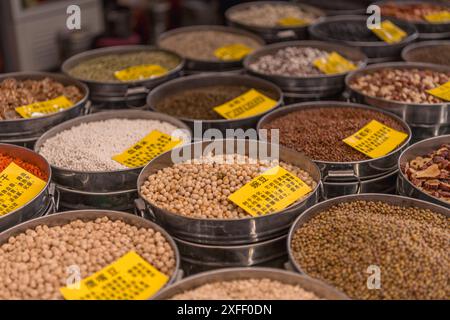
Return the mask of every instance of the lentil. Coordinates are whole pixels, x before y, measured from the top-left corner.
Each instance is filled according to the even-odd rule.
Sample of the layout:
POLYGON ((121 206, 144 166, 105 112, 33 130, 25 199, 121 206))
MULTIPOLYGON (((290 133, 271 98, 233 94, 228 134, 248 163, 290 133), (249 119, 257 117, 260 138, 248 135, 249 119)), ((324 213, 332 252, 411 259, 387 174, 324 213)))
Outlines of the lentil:
POLYGON ((152 64, 159 65, 169 70, 176 68, 181 62, 177 56, 163 51, 141 51, 143 52, 138 52, 115 54, 108 54, 90 59, 82 62, 68 71, 71 76, 81 79, 90 81, 111 82, 121 82, 114 75, 115 72, 131 67, 148 64, 152 64))
POLYGON ((416 48, 408 53, 408 61, 417 62, 430 63, 443 65, 450 66, 450 43, 448 44, 436 45, 416 48))
POLYGON ((312 75, 319 75, 323 73, 313 65, 313 61, 319 58, 326 57, 328 52, 314 48, 308 47, 287 47, 278 50, 273 54, 269 54, 261 56, 254 62, 249 65, 250 69, 256 72, 271 75, 275 75, 301 77, 312 75))
POLYGON ((320 300, 315 294, 304 290, 301 286, 288 284, 265 278, 267 279, 252 279, 225 281, 212 283, 203 285, 174 296, 170 300, 320 300))
POLYGON ((159 45, 162 47, 173 51, 184 57, 195 60, 210 61, 220 61, 214 54, 215 50, 221 47, 234 44, 242 44, 254 50, 260 48, 262 45, 257 41, 250 37, 234 33, 224 31, 210 30, 205 30, 201 31, 187 31, 172 35, 160 40, 159 45))
MULTIPOLYGON (((59 133, 45 141, 38 153, 43 156, 49 161, 51 165, 61 168, 79 171, 111 171, 129 169, 111 158, 114 156, 120 154, 132 146, 150 133, 155 130, 171 135, 177 128, 168 123, 155 120, 110 119, 109 120, 84 123, 59 133)), ((182 140, 187 141, 187 136, 182 140)))
POLYGON ((352 201, 337 204, 319 214, 300 227, 294 234, 291 245, 294 258, 304 271, 311 276, 330 283, 352 298, 359 299, 448 299, 450 294, 448 266, 450 265, 449 244, 449 218, 431 211, 414 207, 395 206, 381 201, 352 201), (381 273, 381 290, 371 290, 367 288, 367 268, 372 265, 379 266, 381 273))
POLYGON ((67 268, 76 264, 80 269, 82 278, 88 277, 112 263, 130 251, 136 252, 161 272, 168 276, 173 274, 176 264, 174 251, 169 243, 161 233, 151 228, 139 228, 118 220, 112 221, 107 216, 89 221, 76 220, 64 225, 51 227, 45 225, 41 225, 9 238, 0 248, 0 299, 63 299, 58 289, 66 286, 67 276, 67 268))
POLYGON ((408 21, 413 22, 427 22, 425 16, 435 13, 443 11, 447 11, 450 9, 445 6, 427 3, 415 3, 411 4, 407 3, 404 4, 400 3, 389 2, 385 4, 380 4, 382 15, 389 16, 408 21))
POLYGON ((3 171, 13 162, 20 167, 25 170, 44 181, 48 181, 48 175, 35 165, 27 162, 19 158, 8 156, 10 155, 0 153, 0 173, 3 171))
POLYGON ((435 150, 434 150, 423 156, 419 156, 412 160, 402 164, 401 167, 402 171, 411 182, 411 183, 424 192, 447 202, 450 202, 450 145, 446 144, 435 150))
POLYGON ((21 117, 15 110, 15 108, 33 103, 51 100, 63 95, 67 97, 72 103, 77 103, 83 98, 83 94, 79 88, 75 86, 66 86, 55 80, 47 77, 41 80, 19 80, 12 78, 8 78, 0 82, 0 120, 7 120, 20 119, 21 117))
MULTIPOLYGON (((233 85, 221 85, 219 86, 210 86, 187 90, 182 91, 167 97, 158 102, 155 106, 156 110, 170 115, 175 117, 202 120, 218 120, 224 118, 214 110, 214 108, 236 98, 251 89, 250 87, 233 85)), ((276 100, 277 100, 272 93, 266 92, 261 92, 264 94, 276 100)))
POLYGON ((369 159, 367 156, 344 143, 342 140, 352 135, 373 120, 376 120, 396 130, 403 132, 405 131, 401 123, 389 116, 377 111, 358 108, 344 107, 334 107, 322 108, 306 108, 302 110, 292 112, 274 119, 261 127, 268 130, 270 136, 270 129, 279 129, 279 134, 280 144, 286 147, 300 152, 304 152, 307 156, 317 161, 342 162, 348 162, 365 160, 369 159))
POLYGON ((301 8, 301 7, 291 4, 279 3, 275 4, 267 3, 259 3, 257 2, 245 8, 231 12, 229 16, 230 20, 246 25, 260 27, 267 27, 272 28, 281 26, 279 21, 284 18, 292 18, 305 20, 308 24, 318 19, 317 15, 301 8))
POLYGON ((409 69, 395 68, 387 68, 376 71, 372 73, 359 76, 350 83, 351 88, 370 96, 390 100, 409 103, 427 104, 434 103, 441 103, 444 101, 426 92, 426 90, 432 89, 444 84, 450 80, 450 72, 441 72, 430 70, 409 69))
MULTIPOLYGON (((206 156, 202 158, 177 164, 163 169, 149 176, 141 188, 141 195, 148 201, 158 207, 183 216, 204 219, 242 219, 251 217, 245 211, 228 200, 228 196, 277 163, 252 159, 245 156, 235 154, 225 156, 226 162, 223 156, 206 156)), ((280 161, 280 165, 301 179, 313 189, 318 185, 307 172, 289 164, 280 161)), ((297 201, 302 201, 307 195, 297 201)))

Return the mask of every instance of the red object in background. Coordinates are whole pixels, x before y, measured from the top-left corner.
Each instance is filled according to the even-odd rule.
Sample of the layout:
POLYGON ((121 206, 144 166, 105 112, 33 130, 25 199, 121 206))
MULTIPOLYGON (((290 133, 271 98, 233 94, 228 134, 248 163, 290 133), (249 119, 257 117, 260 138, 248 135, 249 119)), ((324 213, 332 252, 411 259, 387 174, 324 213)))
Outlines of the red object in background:
POLYGON ((99 48, 115 46, 132 45, 138 45, 142 43, 141 37, 137 34, 133 33, 130 37, 126 38, 103 37, 98 38, 95 43, 95 47, 99 48))

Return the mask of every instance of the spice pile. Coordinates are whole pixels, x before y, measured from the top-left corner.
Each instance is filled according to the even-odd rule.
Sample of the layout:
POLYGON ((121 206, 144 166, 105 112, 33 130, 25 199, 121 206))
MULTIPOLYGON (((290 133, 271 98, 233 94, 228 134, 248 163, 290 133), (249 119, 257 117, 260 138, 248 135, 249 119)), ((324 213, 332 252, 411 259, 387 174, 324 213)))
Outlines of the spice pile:
MULTIPOLYGON (((168 114, 175 117, 188 119, 203 120, 218 120, 224 118, 214 110, 214 108, 232 100, 250 90, 250 87, 234 85, 213 85, 215 86, 210 86, 187 90, 184 90, 161 100, 155 105, 155 109, 160 112, 168 114)), ((259 91, 275 100, 279 100, 274 95, 268 92, 259 91)))
POLYGON ((401 165, 402 171, 411 182, 415 186, 426 193, 445 201, 450 202, 450 145, 446 144, 424 156, 419 156, 412 160, 401 165))
POLYGON ((408 61, 417 62, 430 63, 443 65, 450 66, 450 42, 447 44, 431 45, 429 46, 416 48, 412 51, 408 52, 408 61))
POLYGON ((262 126, 262 129, 267 129, 270 136, 270 129, 279 129, 279 134, 280 144, 288 148, 293 149, 299 152, 303 152, 309 157, 317 161, 342 162, 346 162, 359 161, 369 159, 367 156, 344 143, 342 140, 352 135, 361 129, 371 121, 376 120, 398 131, 405 132, 403 125, 393 118, 380 112, 360 108, 342 107, 333 107, 319 108, 307 108, 281 116, 262 126))
POLYGON ((147 51, 130 53, 114 54, 108 54, 87 60, 79 64, 68 71, 70 75, 76 78, 90 81, 111 82, 121 82, 115 76, 115 72, 123 70, 133 66, 146 65, 158 65, 170 71, 178 66, 181 61, 177 56, 163 51, 158 51, 147 51))
POLYGON ((48 175, 35 165, 27 162, 21 159, 16 157, 12 157, 8 155, 0 153, 0 173, 3 171, 13 162, 20 167, 25 170, 44 181, 48 181, 48 175))
POLYGON ((82 278, 88 277, 112 263, 130 251, 134 251, 161 272, 170 277, 174 271, 176 263, 174 251, 162 234, 152 229, 139 228, 120 221, 113 221, 106 217, 90 221, 77 220, 61 226, 50 227, 46 225, 42 225, 10 238, 0 248, 0 299, 62 299, 59 289, 66 286, 67 278, 67 268, 73 265, 79 266, 82 278))
POLYGON ((427 15, 449 10, 449 7, 428 3, 406 3, 404 4, 396 2, 391 2, 383 4, 380 5, 382 16, 389 16, 400 19, 412 22, 427 22, 426 17, 427 15))
MULTIPOLYGON (((127 167, 113 160, 112 157, 122 153, 155 130, 170 135, 178 128, 168 123, 155 120, 139 120, 117 119, 111 119, 109 120, 84 123, 62 132, 46 140, 38 152, 49 161, 51 165, 60 168, 79 171, 111 171, 127 169, 127 167)), ((183 140, 188 141, 187 136, 183 140)))
POLYGON ((283 26, 282 21, 284 19, 293 19, 303 21, 307 24, 314 22, 318 17, 317 15, 311 12, 304 10, 300 7, 292 4, 284 3, 256 3, 245 8, 231 12, 229 16, 230 20, 246 25, 258 27, 266 27, 271 28, 283 26))
POLYGON ((159 45, 164 48, 175 52, 184 57, 195 60, 212 61, 219 61, 214 52, 218 49, 225 46, 237 44, 242 44, 254 50, 261 48, 262 44, 250 37, 234 33, 224 31, 210 30, 205 30, 203 31, 187 31, 172 35, 160 40, 159 45))
POLYGON ((327 51, 309 47, 287 47, 278 50, 274 53, 261 56, 254 62, 249 65, 249 67, 252 71, 269 75, 275 75, 295 77, 301 77, 313 75, 319 75, 324 74, 312 64, 317 59, 325 57, 329 54, 327 51))
POLYGON ((269 279, 246 279, 244 280, 238 280, 218 282, 203 285, 191 290, 173 296, 170 300, 320 300, 315 294, 307 291, 297 285, 292 285, 269 279))
POLYGON ((450 80, 450 72, 441 72, 430 70, 409 69, 395 68, 386 68, 367 74, 359 76, 350 83, 350 87, 355 90, 367 95, 388 100, 410 103, 426 104, 441 103, 444 101, 426 92, 426 90, 433 89, 444 84, 450 80))
POLYGON ((448 266, 450 265, 449 245, 450 233, 450 219, 433 211, 410 207, 400 207, 377 201, 353 201, 338 204, 320 213, 298 229, 294 234, 291 245, 294 257, 301 268, 309 275, 327 282, 338 288, 352 298, 359 299, 448 299, 450 294, 448 266), (371 290, 367 285, 370 274, 367 270, 371 266, 380 267, 381 277, 381 288, 371 290))
MULTIPOLYGON (((149 202, 158 207, 177 214, 193 218, 208 219, 229 219, 250 218, 251 216, 227 199, 230 195, 261 174, 268 169, 278 164, 248 158, 244 156, 235 154, 225 157, 211 155, 203 158, 176 164, 170 167, 165 168, 149 176, 141 188, 141 195, 149 202)), ((318 185, 309 174, 303 170, 290 164, 280 162, 280 166, 297 176, 313 189, 318 185)), ((302 201, 307 195, 297 201, 302 201)))
POLYGON ((12 78, 8 78, 0 82, 0 120, 7 120, 20 119, 21 117, 15 110, 15 108, 30 104, 54 99, 60 96, 65 96, 74 104, 78 102, 83 98, 83 94, 77 86, 65 86, 52 78, 45 78, 41 80, 25 80, 23 81, 12 78))

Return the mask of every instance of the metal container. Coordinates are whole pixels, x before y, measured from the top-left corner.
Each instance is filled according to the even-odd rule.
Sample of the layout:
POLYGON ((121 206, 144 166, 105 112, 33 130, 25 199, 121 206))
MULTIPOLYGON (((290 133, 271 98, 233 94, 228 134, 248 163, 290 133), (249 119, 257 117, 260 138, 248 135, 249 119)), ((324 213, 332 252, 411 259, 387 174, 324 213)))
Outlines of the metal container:
POLYGON ((279 50, 288 47, 310 47, 319 49, 330 52, 335 51, 351 61, 359 62, 359 68, 365 67, 367 61, 367 57, 362 52, 355 48, 318 41, 293 41, 291 42, 286 42, 269 45, 250 54, 244 61, 244 66, 249 74, 271 81, 280 87, 283 92, 290 95, 295 94, 297 98, 309 98, 314 97, 322 99, 340 94, 345 89, 344 80, 347 73, 334 74, 330 75, 312 75, 301 77, 296 77, 277 75, 270 75, 258 72, 251 69, 250 65, 257 61, 261 57, 270 54, 274 54, 279 50))
MULTIPOLYGON (((450 22, 442 23, 431 23, 416 21, 409 21, 414 25, 418 31, 420 40, 433 40, 446 39, 450 38, 450 22)), ((424 1, 409 1, 403 0, 396 3, 399 7, 402 5, 423 3, 428 4, 432 4, 439 5, 444 7, 448 7, 448 10, 450 10, 450 4, 442 2, 424 1)), ((380 1, 375 3, 375 5, 381 6, 381 5, 394 2, 391 0, 386 1, 380 1)), ((384 10, 381 10, 382 15, 384 10)), ((398 9, 401 10, 401 8, 398 9)))
POLYGON ((395 114, 400 117, 408 123, 412 130, 414 141, 420 137, 422 138, 447 131, 450 120, 450 102, 446 102, 431 104, 417 104, 388 100, 381 98, 373 97, 353 89, 350 84, 358 77, 362 75, 373 73, 380 70, 388 68, 414 69, 425 70, 432 70, 440 72, 450 72, 450 67, 439 65, 421 63, 393 62, 373 65, 351 73, 346 77, 345 82, 348 90, 350 94, 351 100, 380 108, 395 114))
MULTIPOLYGON (((237 28, 215 25, 204 26, 192 26, 179 28, 168 31, 161 34, 158 40, 158 46, 162 47, 160 42, 174 35, 176 35, 196 31, 220 31, 245 36, 254 40, 262 46, 266 45, 263 39, 252 33, 237 28)), ((242 69, 242 60, 230 61, 209 61, 186 58, 185 71, 188 72, 223 72, 236 71, 242 69)))
POLYGON ((50 227, 65 225, 75 220, 90 221, 106 216, 113 221, 119 220, 139 228, 151 228, 158 232, 160 232, 170 245, 174 253, 176 262, 175 270, 174 271, 166 285, 167 286, 175 282, 181 272, 180 267, 180 257, 178 249, 174 241, 166 231, 159 226, 147 220, 124 212, 100 210, 82 210, 78 211, 71 211, 42 217, 26 222, 0 233, 0 245, 6 243, 10 237, 15 236, 29 229, 33 229, 41 225, 46 225, 50 227))
POLYGON ((290 262, 296 271, 306 275, 306 273, 295 259, 292 251, 291 244, 296 231, 317 215, 333 206, 344 202, 361 201, 379 201, 393 205, 405 207, 417 207, 423 209, 429 209, 450 218, 450 211, 446 208, 430 203, 423 201, 405 197, 393 195, 377 194, 361 194, 359 195, 351 195, 335 198, 318 204, 309 209, 299 216, 292 226, 289 234, 287 243, 289 258, 290 262))
MULTIPOLYGON (((277 1, 258 1, 256 2, 239 4, 232 7, 225 12, 225 16, 228 24, 234 27, 244 29, 259 35, 262 38, 268 43, 271 43, 290 40, 297 40, 308 39, 308 24, 297 26, 288 26, 266 27, 253 26, 245 23, 234 20, 231 17, 233 13, 238 11, 247 10, 249 7, 268 4, 281 6, 287 4, 277 1)), ((299 7, 301 10, 315 14, 318 18, 326 16, 325 12, 315 7, 300 3, 290 3, 289 5, 293 5, 299 7)))
MULTIPOLYGON (((309 173, 317 183, 316 188, 301 202, 295 204, 277 213, 243 219, 204 219, 190 218, 161 209, 150 203, 141 196, 138 206, 142 210, 146 210, 153 220, 165 228, 170 234, 179 239, 202 244, 217 245, 234 245, 255 243, 285 235, 287 230, 294 219, 304 210, 318 201, 321 177, 320 172, 316 165, 304 155, 280 146, 279 151, 279 160, 296 166, 309 173)), ((237 140, 241 143, 231 140, 222 143, 222 148, 214 150, 216 154, 231 154, 238 153, 242 155, 249 155, 249 149, 257 145, 258 155, 261 150, 268 150, 267 155, 274 151, 278 146, 262 141, 250 140, 237 140), (239 150, 242 142, 246 150, 239 150), (230 146, 224 147, 231 142, 233 149, 230 150, 230 146)), ((152 160, 141 173, 138 179, 138 190, 140 194, 141 187, 150 175, 164 168, 172 166, 174 162, 169 151, 152 160)), ((205 141, 191 144, 174 150, 180 156, 188 155, 190 159, 201 157, 204 151, 210 151, 215 142, 205 141), (200 150, 202 154, 198 154, 200 150)), ((252 152, 257 151, 252 148, 252 152)))
MULTIPOLYGON (((439 51, 446 52, 450 52, 450 41, 446 41, 440 40, 442 41, 425 41, 411 44, 406 47, 402 51, 402 57, 404 61, 411 62, 417 62, 426 63, 441 64, 436 62, 433 58, 439 51), (419 55, 425 53, 429 53, 430 59, 424 58, 419 55)), ((450 60, 448 60, 446 64, 442 64, 450 67, 450 60)))
POLYGON ((348 300, 347 296, 333 288, 319 281, 309 277, 282 270, 267 268, 231 268, 219 270, 211 271, 196 275, 183 280, 165 289, 155 296, 153 299, 158 300, 167 300, 178 294, 191 290, 203 285, 216 282, 249 279, 269 279, 292 285, 297 285, 323 299, 334 300, 348 300))
POLYGON ((269 266, 282 268, 287 259, 286 243, 287 235, 260 242, 250 244, 234 245, 211 245, 199 244, 174 238, 180 250, 183 269, 186 275, 189 275, 209 270, 221 268, 240 267, 269 266))
MULTIPOLYGON (((97 207, 108 209, 119 208, 123 210, 129 210, 133 208, 133 201, 136 195, 136 182, 140 172, 143 167, 113 171, 109 172, 97 171, 92 172, 71 170, 57 167, 52 165, 53 175, 53 181, 57 184, 57 188, 60 193, 61 197, 62 206, 70 209, 81 209, 97 207)), ((119 111, 102 112, 82 117, 63 123, 47 132, 38 140, 34 149, 38 153, 46 141, 60 133, 83 123, 102 121, 110 119, 142 119, 164 121, 184 130, 190 136, 190 130, 185 124, 167 115, 148 111, 130 110, 117 110, 119 111)))
POLYGON ((95 58, 111 54, 120 54, 146 51, 150 52, 155 51, 163 52, 178 58, 180 62, 177 67, 171 70, 166 74, 160 77, 135 81, 123 82, 101 82, 79 78, 78 80, 87 84, 91 91, 91 98, 94 104, 116 102, 122 102, 122 108, 129 105, 136 106, 133 101, 145 98, 146 94, 155 87, 167 81, 179 77, 184 66, 184 59, 175 53, 164 49, 154 47, 137 45, 139 46, 122 46, 97 49, 91 50, 74 56, 65 61, 62 66, 62 71, 70 77, 74 77, 70 74, 70 70, 81 63, 95 58))
POLYGON ((33 218, 38 214, 42 214, 50 205, 53 200, 53 194, 51 191, 51 187, 52 171, 49 164, 43 157, 28 149, 22 147, 0 143, 0 154, 6 154, 12 157, 16 157, 36 166, 43 172, 49 176, 45 186, 33 199, 23 206, 7 214, 0 217, 0 231, 2 231, 12 227, 20 223, 33 218))
POLYGON ((411 183, 405 174, 402 169, 403 165, 419 156, 423 156, 439 148, 442 144, 446 144, 450 143, 450 135, 445 135, 431 138, 421 141, 412 145, 403 152, 399 158, 398 162, 399 172, 397 183, 397 192, 402 195, 434 203, 446 207, 450 209, 450 202, 445 201, 429 194, 421 190, 411 183))
POLYGON ((0 120, 0 142, 9 143, 30 147, 37 139, 43 133, 50 128, 60 123, 76 117, 85 113, 89 105, 88 100, 89 94, 89 90, 87 86, 77 80, 73 80, 63 75, 51 73, 37 72, 19 72, 0 75, 0 82, 11 77, 18 80, 40 80, 48 77, 61 83, 66 86, 72 85, 78 87, 83 94, 83 98, 71 107, 62 111, 44 116, 40 117, 25 119, 0 120))
POLYGON ((399 59, 403 48, 414 41, 418 38, 418 33, 414 25, 409 23, 395 20, 394 23, 408 34, 401 42, 393 44, 388 44, 377 37, 371 30, 367 28, 367 16, 349 15, 351 16, 339 16, 326 18, 310 26, 309 31, 311 38, 328 42, 334 42, 358 48, 369 58, 367 63, 375 63, 391 61, 395 61, 399 59), (350 32, 352 33, 349 35, 345 33, 350 32))
POLYGON ((313 159, 313 160, 319 168, 321 172, 323 182, 349 182, 357 185, 364 180, 369 180, 381 177, 391 173, 397 169, 397 160, 401 153, 407 146, 411 138, 411 131, 406 123, 399 118, 385 111, 368 106, 359 104, 343 102, 327 101, 321 102, 313 102, 296 104, 284 107, 274 111, 263 117, 258 124, 257 129, 261 138, 265 139, 261 131, 265 124, 269 123, 275 119, 293 112, 310 109, 323 108, 349 107, 379 112, 389 116, 398 121, 404 127, 404 132, 408 134, 408 138, 400 146, 390 153, 380 158, 349 162, 332 162, 313 159))
POLYGON ((244 86, 265 92, 269 92, 273 94, 274 98, 277 102, 273 108, 263 113, 250 117, 231 120, 227 119, 213 120, 197 120, 186 118, 178 118, 185 123, 194 131, 196 123, 201 122, 202 128, 202 132, 212 128, 218 129, 225 133, 226 129, 244 129, 255 128, 260 117, 283 104, 283 95, 280 89, 275 85, 267 81, 254 77, 238 75, 228 75, 215 73, 217 74, 205 74, 180 78, 171 81, 162 85, 155 89, 148 95, 147 104, 152 110, 159 112, 165 112, 157 108, 158 103, 164 99, 171 96, 175 96, 179 93, 189 90, 221 85, 226 86, 234 86, 239 85, 244 86))
POLYGON ((341 0, 337 1, 323 0, 296 0, 293 2, 306 3, 315 6, 326 12, 327 16, 352 15, 361 14, 365 14, 367 7, 374 1, 368 0, 341 0))

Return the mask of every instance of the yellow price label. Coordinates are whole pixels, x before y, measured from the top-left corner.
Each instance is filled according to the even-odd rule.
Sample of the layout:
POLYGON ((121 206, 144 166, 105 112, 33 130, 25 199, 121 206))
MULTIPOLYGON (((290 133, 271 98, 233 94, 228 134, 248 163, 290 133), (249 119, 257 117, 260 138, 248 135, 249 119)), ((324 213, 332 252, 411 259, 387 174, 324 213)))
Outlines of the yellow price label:
POLYGON ((159 65, 148 64, 146 65, 142 65, 134 66, 115 72, 114 74, 117 79, 124 82, 129 81, 133 81, 146 79, 158 77, 165 75, 168 71, 167 69, 159 65))
POLYGON ((351 136, 343 140, 343 142, 371 158, 376 158, 384 156, 389 153, 402 143, 408 136, 407 134, 393 129, 375 120, 373 120, 357 132, 351 136))
POLYGON ((325 57, 316 59, 312 64, 321 71, 326 74, 335 74, 342 73, 350 71, 357 69, 357 66, 336 52, 332 52, 325 57))
POLYGON ((433 95, 434 96, 442 99, 446 101, 450 101, 450 81, 440 86, 433 89, 427 90, 426 92, 433 95))
POLYGON ((279 20, 278 19, 278 24, 282 26, 288 27, 299 26, 307 25, 310 22, 304 19, 293 17, 286 17, 279 20))
POLYGON ((379 37, 379 38, 387 43, 391 44, 401 42, 407 35, 407 33, 390 21, 386 20, 382 22, 381 21, 380 28, 371 28, 372 32, 379 37))
POLYGON ((229 101, 224 104, 214 108, 215 111, 222 116, 227 119, 236 119, 249 117, 263 113, 271 109, 276 106, 277 102, 254 89, 252 89, 247 92, 230 101, 229 101))
POLYGON ((182 142, 183 141, 175 139, 168 135, 163 133, 155 130, 141 140, 133 146, 125 151, 121 154, 114 156, 112 159, 130 168, 135 168, 140 167, 145 165, 157 156, 165 152, 170 150, 182 142))
POLYGON ((299 178, 280 166, 276 166, 266 171, 251 181, 229 196, 228 199, 243 209, 251 215, 256 217, 280 211, 292 204, 303 196, 313 191, 308 185, 299 178))
POLYGON ((236 43, 238 44, 233 44, 221 47, 215 50, 214 54, 218 59, 226 61, 231 60, 240 60, 244 58, 246 56, 253 51, 253 49, 243 44, 236 43))
POLYGON ((46 186, 46 182, 20 167, 14 163, 12 163, 0 173, 0 216, 5 215, 23 206, 36 197, 46 186))
POLYGON ((73 104, 66 96, 60 96, 56 98, 51 100, 49 100, 35 103, 18 107, 14 110, 18 113, 24 118, 31 118, 38 117, 59 112, 65 109, 67 109, 73 106, 73 104))
POLYGON ((79 282, 60 289, 61 293, 66 300, 144 300, 148 299, 156 293, 168 282, 169 278, 160 272, 135 252, 131 251, 121 258, 103 269, 79 282))
POLYGON ((438 11, 440 12, 436 12, 425 15, 425 18, 428 22, 433 23, 449 23, 450 21, 450 11, 438 11))

